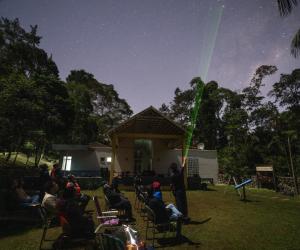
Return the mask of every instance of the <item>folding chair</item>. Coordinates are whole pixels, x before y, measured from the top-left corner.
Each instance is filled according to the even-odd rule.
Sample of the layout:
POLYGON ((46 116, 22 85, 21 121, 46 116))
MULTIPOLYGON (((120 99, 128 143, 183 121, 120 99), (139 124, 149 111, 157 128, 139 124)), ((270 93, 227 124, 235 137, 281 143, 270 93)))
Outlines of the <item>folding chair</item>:
POLYGON ((117 209, 119 208, 112 208, 110 203, 107 197, 105 196, 104 196, 106 204, 106 208, 105 206, 106 211, 118 211, 119 215, 125 214, 125 210, 121 208, 117 209))
MULTIPOLYGON (((172 224, 173 228, 173 238, 174 236, 174 223, 173 221, 164 223, 157 223, 155 217, 155 215, 152 209, 150 209, 146 204, 145 206, 148 218, 146 232, 146 238, 148 241, 147 234, 148 228, 152 228, 149 226, 149 223, 151 223, 153 224, 152 229, 153 233, 153 241, 152 246, 154 246, 155 230, 156 227, 159 226, 163 226, 164 228, 164 237, 162 238, 165 238, 166 232, 166 226, 169 226, 169 231, 167 232, 170 232, 170 227, 172 224)), ((150 237, 149 239, 151 239, 150 237)))
POLYGON ((116 215, 112 215, 118 213, 118 211, 112 211, 102 212, 100 206, 97 195, 93 197, 96 212, 97 214, 97 219, 99 223, 99 225, 96 229, 95 232, 96 234, 101 227, 110 226, 111 228, 111 232, 113 233, 112 225, 113 226, 115 226, 115 229, 118 224, 119 224, 119 220, 116 215), (116 219, 111 219, 114 218, 116 219))
MULTIPOLYGON (((71 244, 76 243, 85 243, 85 249, 87 246, 87 242, 88 244, 89 239, 85 238, 74 238, 70 237, 70 228, 69 224, 65 218, 61 216, 60 217, 61 224, 62 230, 62 234, 59 241, 59 248, 57 249, 63 249, 68 248, 71 244)), ((94 246, 96 246, 96 238, 95 240, 94 238, 95 244, 94 246)))
POLYGON ((39 249, 41 250, 42 249, 42 245, 44 241, 56 241, 57 239, 58 238, 52 239, 46 239, 46 235, 47 229, 56 227, 60 227, 62 225, 58 224, 53 224, 50 219, 49 219, 46 211, 44 207, 41 207, 41 211, 43 216, 44 216, 44 228, 42 238, 40 243, 40 247, 39 249))
POLYGON ((141 205, 140 210, 140 216, 143 217, 143 218, 145 222, 144 216, 145 217, 146 212, 145 205, 145 199, 143 195, 141 194, 139 194, 139 200, 141 205), (143 208, 144 205, 144 210, 143 208), (143 212, 143 216, 142 215, 143 212))
POLYGON ((114 237, 100 232, 98 235, 98 237, 101 249, 104 250, 125 250, 125 247, 121 239, 116 238, 114 237), (102 236, 102 240, 101 242, 101 238, 102 236))

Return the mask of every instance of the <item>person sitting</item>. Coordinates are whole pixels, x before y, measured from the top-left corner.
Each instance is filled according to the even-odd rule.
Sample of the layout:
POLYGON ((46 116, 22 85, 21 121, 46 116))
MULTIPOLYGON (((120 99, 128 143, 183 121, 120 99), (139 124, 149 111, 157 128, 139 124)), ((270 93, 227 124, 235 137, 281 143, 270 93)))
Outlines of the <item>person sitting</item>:
POLYGON ((69 174, 68 177, 69 182, 67 183, 66 187, 74 186, 77 192, 77 201, 81 203, 80 207, 82 212, 83 214, 85 211, 86 206, 87 206, 90 199, 90 196, 85 194, 80 193, 81 189, 76 181, 76 177, 73 175, 69 174))
POLYGON ((95 237, 94 230, 94 223, 90 214, 82 214, 81 209, 77 200, 77 191, 75 186, 69 186, 63 191, 62 198, 58 199, 57 203, 56 203, 55 207, 59 212, 60 216, 65 218, 69 224, 71 232, 70 236, 75 238, 82 237, 92 238, 95 237))
POLYGON ((44 164, 39 167, 41 168, 39 182, 40 180, 40 191, 39 200, 41 203, 44 197, 45 193, 44 185, 45 185, 47 181, 51 180, 51 176, 49 175, 48 166, 47 164, 44 164))
POLYGON ((119 209, 124 209, 126 214, 127 214, 128 220, 129 222, 133 222, 137 220, 136 219, 132 217, 132 207, 130 202, 127 198, 122 195, 117 193, 112 190, 109 184, 105 184, 103 187, 103 191, 109 202, 112 208, 119 209))
POLYGON ((155 182, 153 183, 154 191, 154 197, 156 197, 166 208, 166 205, 164 201, 162 200, 162 196, 161 187, 159 182, 155 182))
POLYGON ((137 194, 142 194, 145 198, 147 194, 144 186, 142 185, 141 184, 141 179, 137 179, 135 183, 135 187, 137 194))
POLYGON ((27 210, 29 211, 28 217, 29 219, 28 226, 33 226, 33 222, 35 218, 38 219, 43 219, 43 217, 40 209, 40 205, 36 200, 32 199, 27 199, 22 200, 15 191, 18 185, 18 184, 17 180, 13 179, 15 180, 10 180, 7 184, 7 188, 6 192, 4 196, 5 206, 6 204, 6 209, 10 211, 27 210))
POLYGON ((24 183, 24 179, 22 178, 18 180, 18 186, 15 190, 15 191, 21 200, 22 202, 26 203, 39 204, 39 196, 37 195, 31 197, 27 195, 22 187, 23 187, 24 183))
POLYGON ((49 180, 45 185, 45 195, 42 202, 42 206, 45 208, 48 217, 53 223, 58 224, 60 223, 60 219, 59 212, 55 207, 56 204, 58 200, 58 195, 57 197, 56 193, 58 190, 58 184, 53 180, 49 180))
POLYGON ((118 175, 114 175, 112 181, 111 185, 111 189, 117 193, 124 195, 124 194, 119 191, 118 186, 118 177, 119 179, 118 175))
POLYGON ((190 220, 190 218, 189 218, 178 211, 173 204, 167 205, 169 206, 164 206, 160 200, 158 198, 154 197, 154 194, 155 190, 153 185, 148 185, 147 188, 148 198, 145 203, 154 213, 155 215, 156 223, 165 223, 173 221, 177 221, 177 228, 176 239, 178 240, 182 238, 181 230, 182 224, 182 222, 186 222, 190 220))

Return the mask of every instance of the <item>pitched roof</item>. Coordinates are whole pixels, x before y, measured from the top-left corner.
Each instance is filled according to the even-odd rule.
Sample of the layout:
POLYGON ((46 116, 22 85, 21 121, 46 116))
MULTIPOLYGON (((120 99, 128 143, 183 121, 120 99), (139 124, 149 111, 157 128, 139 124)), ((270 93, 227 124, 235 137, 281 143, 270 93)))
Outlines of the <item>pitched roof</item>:
MULTIPOLYGON (((113 137, 113 133, 120 133, 141 134, 145 134, 168 135, 186 135, 188 132, 181 126, 154 108, 154 107, 150 106, 150 107, 142 111, 134 116, 108 131, 107 134, 111 141, 113 137)), ((175 139, 169 138, 163 139, 167 144, 175 139)), ((119 138, 119 141, 122 141, 125 137, 123 138, 119 138)), ((174 146, 182 143, 180 142, 174 146)))
POLYGON ((92 148, 101 148, 105 147, 106 148, 111 148, 107 146, 98 142, 91 142, 93 143, 89 143, 89 147, 92 148))

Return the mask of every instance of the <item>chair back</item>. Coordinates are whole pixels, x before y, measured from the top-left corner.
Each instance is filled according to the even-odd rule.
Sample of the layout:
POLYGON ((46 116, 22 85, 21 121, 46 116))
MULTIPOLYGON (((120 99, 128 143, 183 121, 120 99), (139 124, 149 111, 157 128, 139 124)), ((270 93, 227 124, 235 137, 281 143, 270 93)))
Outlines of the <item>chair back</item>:
POLYGON ((139 200, 143 203, 145 203, 145 199, 143 195, 141 194, 139 194, 139 200))
POLYGON ((48 222, 48 215, 45 208, 42 206, 41 207, 41 212, 43 216, 45 221, 48 222))
POLYGON ((102 238, 102 242, 103 248, 105 250, 125 250, 125 247, 122 241, 122 240, 119 239, 114 237, 100 232, 99 235, 98 234, 100 245, 101 243, 100 236, 100 234, 102 238))
POLYGON ((67 221, 64 217, 60 216, 61 225, 62 229, 63 235, 69 235, 70 231, 70 227, 68 222, 67 221))
POLYGON ((104 196, 106 204, 106 211, 109 211, 110 209, 110 204, 108 198, 105 196, 104 196))
MULTIPOLYGON (((101 217, 102 215, 102 213, 98 199, 98 197, 96 196, 93 197, 95 209, 97 213, 97 217, 101 217)), ((101 219, 98 219, 99 223, 103 224, 104 223, 104 219, 103 218, 99 218, 101 219)))
POLYGON ((145 206, 148 218, 148 220, 153 222, 154 224, 155 222, 155 215, 152 209, 150 209, 146 204, 145 206))

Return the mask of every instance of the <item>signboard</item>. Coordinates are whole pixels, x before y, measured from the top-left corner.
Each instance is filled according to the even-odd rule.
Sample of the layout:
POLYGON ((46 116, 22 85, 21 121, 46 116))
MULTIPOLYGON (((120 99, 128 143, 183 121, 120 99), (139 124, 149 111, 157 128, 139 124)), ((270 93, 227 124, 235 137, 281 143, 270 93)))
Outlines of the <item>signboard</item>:
POLYGON ((256 165, 257 179, 258 183, 269 183, 274 184, 275 191, 276 191, 276 187, 275 174, 274 170, 273 165, 256 165))
POLYGON ((256 171, 272 171, 273 173, 273 166, 269 167, 256 167, 256 171))

